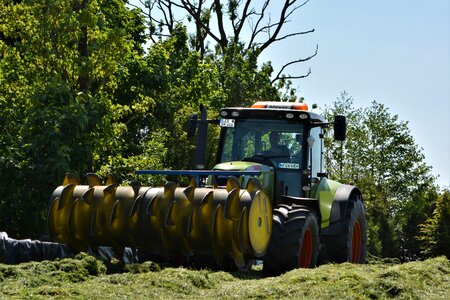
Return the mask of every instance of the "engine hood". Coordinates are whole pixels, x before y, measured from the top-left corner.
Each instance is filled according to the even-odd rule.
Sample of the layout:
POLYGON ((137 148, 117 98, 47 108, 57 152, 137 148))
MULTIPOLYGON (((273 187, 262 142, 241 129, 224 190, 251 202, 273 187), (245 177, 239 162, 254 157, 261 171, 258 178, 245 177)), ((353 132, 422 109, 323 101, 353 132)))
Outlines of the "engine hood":
MULTIPOLYGON (((273 201, 274 185, 274 170, 272 167, 258 163, 253 162, 241 161, 232 161, 230 162, 220 163, 214 166, 213 170, 234 171, 259 171, 262 173, 258 177, 262 185, 264 191, 273 201)), ((241 187, 245 189, 248 182, 249 176, 241 176, 241 187)))

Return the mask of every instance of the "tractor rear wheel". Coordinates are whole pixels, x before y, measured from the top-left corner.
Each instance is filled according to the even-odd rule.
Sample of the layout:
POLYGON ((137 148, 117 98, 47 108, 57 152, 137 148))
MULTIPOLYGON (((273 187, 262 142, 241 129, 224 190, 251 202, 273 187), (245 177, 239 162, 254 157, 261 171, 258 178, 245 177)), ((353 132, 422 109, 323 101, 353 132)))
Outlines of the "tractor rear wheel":
POLYGON ((327 250, 330 261, 335 262, 365 263, 367 252, 366 246, 367 238, 367 224, 363 202, 359 198, 353 201, 350 201, 345 218, 343 221, 343 232, 339 235, 331 238, 325 239, 327 250), (330 249, 334 249, 334 251, 330 253, 330 249))
POLYGON ((293 269, 300 268, 311 268, 316 265, 320 242, 319 239, 319 230, 317 218, 315 212, 306 206, 300 205, 293 205, 291 206, 282 204, 275 208, 273 214, 273 221, 272 234, 268 249, 263 259, 263 271, 265 275, 278 275, 293 269))

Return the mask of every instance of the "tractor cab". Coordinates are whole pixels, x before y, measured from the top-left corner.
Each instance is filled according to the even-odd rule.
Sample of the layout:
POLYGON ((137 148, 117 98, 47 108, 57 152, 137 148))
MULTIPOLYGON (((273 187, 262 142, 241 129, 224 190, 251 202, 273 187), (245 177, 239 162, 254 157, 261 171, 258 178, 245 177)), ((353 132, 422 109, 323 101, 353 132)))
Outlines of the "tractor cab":
POLYGON ((317 182, 324 176, 322 160, 323 129, 328 125, 321 116, 309 111, 307 105, 303 103, 269 102, 257 102, 250 108, 225 108, 220 111, 220 121, 221 131, 217 160, 221 167, 227 164, 236 164, 236 162, 251 162, 272 168, 274 175, 274 199, 278 200, 283 195, 297 197, 307 197, 312 183, 317 182))

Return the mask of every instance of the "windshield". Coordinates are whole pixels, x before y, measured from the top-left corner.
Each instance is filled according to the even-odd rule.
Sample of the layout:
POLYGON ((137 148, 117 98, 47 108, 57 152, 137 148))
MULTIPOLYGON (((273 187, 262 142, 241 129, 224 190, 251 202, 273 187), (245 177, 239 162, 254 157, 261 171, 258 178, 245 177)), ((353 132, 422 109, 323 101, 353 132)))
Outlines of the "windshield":
POLYGON ((279 196, 282 194, 292 196, 303 196, 302 185, 302 170, 306 169, 307 153, 307 130, 305 124, 301 122, 290 122, 286 120, 244 119, 221 119, 220 124, 222 128, 222 142, 221 147, 220 162, 241 161, 250 161, 267 165, 274 168, 276 175, 276 181, 275 185, 277 190, 282 192, 275 193, 276 201, 280 201, 279 196))
POLYGON ((254 119, 236 120, 222 119, 221 122, 224 131, 224 138, 220 162, 235 161, 240 161, 255 156, 269 160, 276 166, 280 166, 279 163, 296 163, 298 168, 301 160, 303 144, 304 124, 297 122, 289 122, 284 121, 254 119))

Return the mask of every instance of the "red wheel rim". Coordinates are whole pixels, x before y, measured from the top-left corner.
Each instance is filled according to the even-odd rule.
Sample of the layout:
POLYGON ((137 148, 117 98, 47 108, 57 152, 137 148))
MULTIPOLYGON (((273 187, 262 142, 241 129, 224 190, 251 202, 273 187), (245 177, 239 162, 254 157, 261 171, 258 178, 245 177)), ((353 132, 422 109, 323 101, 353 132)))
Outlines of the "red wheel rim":
POLYGON ((303 240, 299 254, 299 264, 301 268, 309 268, 311 265, 312 256, 313 248, 313 237, 311 229, 307 228, 309 229, 306 229, 304 235, 303 240))
POLYGON ((361 227, 360 222, 356 221, 353 228, 352 241, 352 251, 351 262, 354 263, 360 263, 361 254, 362 242, 361 227))

